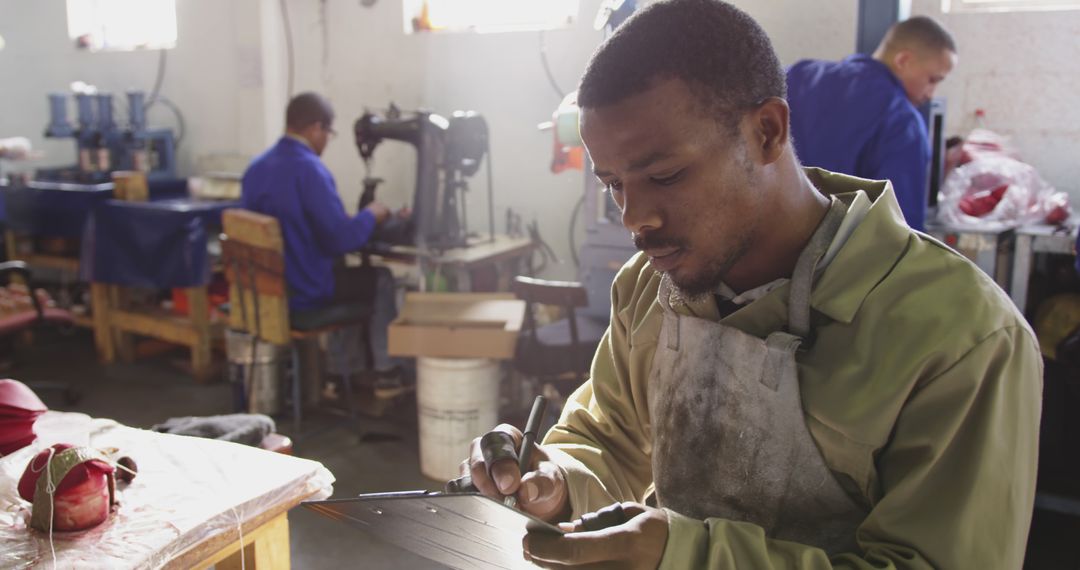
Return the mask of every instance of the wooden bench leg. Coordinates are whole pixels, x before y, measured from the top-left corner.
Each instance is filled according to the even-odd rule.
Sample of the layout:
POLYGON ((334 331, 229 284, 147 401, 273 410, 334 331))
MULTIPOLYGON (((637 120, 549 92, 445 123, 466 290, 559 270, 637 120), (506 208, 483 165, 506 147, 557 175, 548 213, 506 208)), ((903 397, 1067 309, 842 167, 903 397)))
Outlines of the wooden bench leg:
POLYGON ((4 231, 5 248, 5 252, 8 260, 17 260, 21 259, 17 245, 17 236, 14 231, 9 229, 4 231))
POLYGON ((209 316, 209 305, 206 287, 185 288, 189 309, 189 317, 195 332, 195 340, 191 347, 192 371, 197 383, 206 383, 212 380, 212 365, 211 330, 209 316))
MULTIPOLYGON (((109 318, 108 327, 113 337, 113 341, 116 356, 123 362, 128 363, 133 362, 135 357, 134 340, 132 335, 113 325, 113 322, 109 318)), ((120 310, 127 310, 129 302, 127 292, 123 287, 115 285, 106 285, 107 295, 109 300, 108 305, 111 311, 120 310)))
POLYGON ((241 552, 243 553, 243 565, 246 569, 267 570, 288 570, 290 566, 290 552, 287 513, 282 513, 258 529, 257 534, 251 542, 245 545, 242 551, 239 550, 215 565, 216 570, 239 570, 241 566, 241 552))
POLYGON ((255 555, 256 567, 262 569, 288 569, 290 565, 290 550, 288 521, 286 513, 283 513, 269 523, 267 531, 255 540, 255 555))
POLYGON ((101 283, 91 283, 91 296, 94 337, 98 355, 100 361, 107 364, 114 362, 117 354, 109 321, 110 308, 110 296, 108 292, 108 285, 101 283))

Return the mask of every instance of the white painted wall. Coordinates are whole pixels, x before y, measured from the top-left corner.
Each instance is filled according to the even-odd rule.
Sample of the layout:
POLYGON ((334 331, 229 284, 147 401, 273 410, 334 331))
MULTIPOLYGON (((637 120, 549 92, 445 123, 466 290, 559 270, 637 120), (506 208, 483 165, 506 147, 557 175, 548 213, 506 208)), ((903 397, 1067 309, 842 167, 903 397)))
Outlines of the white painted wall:
POLYGON ((745 11, 760 23, 770 37, 783 65, 788 66, 802 59, 840 59, 854 52, 857 15, 857 0, 845 0, 809 1, 803 0, 732 0, 733 4, 745 11))
MULTIPOLYGON (((177 3, 179 46, 167 53, 167 71, 162 91, 184 111, 188 132, 179 151, 180 170, 190 172, 198 156, 225 152, 256 153, 264 144, 266 136, 262 110, 262 54, 257 0, 185 0, 177 3)), ((0 0, 0 32, 8 44, 0 53, 0 136, 28 136, 48 156, 36 165, 59 166, 75 163, 73 140, 47 140, 41 135, 48 120, 47 92, 68 90, 71 81, 80 80, 96 85, 123 101, 123 92, 130 89, 150 90, 156 77, 158 52, 92 53, 77 50, 67 36, 65 0, 0 0)), ((152 126, 174 126, 174 117, 161 105, 153 107, 148 118, 152 126)), ((117 120, 123 122, 126 102, 118 105, 117 120)), ((69 108, 69 119, 75 122, 74 103, 69 108)))

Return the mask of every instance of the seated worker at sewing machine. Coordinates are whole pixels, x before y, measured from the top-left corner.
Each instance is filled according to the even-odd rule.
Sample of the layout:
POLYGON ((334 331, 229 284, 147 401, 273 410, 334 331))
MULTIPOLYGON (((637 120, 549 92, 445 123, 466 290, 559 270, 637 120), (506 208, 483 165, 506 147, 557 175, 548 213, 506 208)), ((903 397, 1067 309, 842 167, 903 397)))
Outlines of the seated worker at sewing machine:
POLYGON ((344 254, 359 250, 365 245, 376 228, 392 217, 391 211, 380 202, 372 202, 351 217, 346 213, 333 177, 319 158, 335 133, 333 129, 334 109, 322 95, 308 92, 295 96, 286 107, 286 133, 269 149, 252 161, 242 178, 242 203, 244 208, 275 217, 280 223, 285 248, 285 275, 288 288, 290 318, 294 325, 306 321, 317 327, 320 321, 332 319, 343 307, 359 304, 373 306, 371 329, 374 368, 384 377, 394 370, 387 352, 386 327, 396 316, 393 277, 385 267, 346 267, 340 261, 344 254))

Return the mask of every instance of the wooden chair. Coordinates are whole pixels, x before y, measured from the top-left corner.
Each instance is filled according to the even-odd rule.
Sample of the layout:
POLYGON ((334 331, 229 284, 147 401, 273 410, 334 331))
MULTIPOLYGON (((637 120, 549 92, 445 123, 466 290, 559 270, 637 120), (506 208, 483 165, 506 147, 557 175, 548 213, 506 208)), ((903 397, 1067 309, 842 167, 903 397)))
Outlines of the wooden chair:
MULTIPOLYGON (((294 438, 299 438, 302 413, 301 378, 301 363, 296 342, 349 326, 359 325, 363 333, 363 346, 369 368, 372 361, 369 334, 371 310, 362 306, 335 308, 318 320, 302 319, 307 322, 291 323, 284 272, 284 243, 278 221, 272 217, 241 209, 230 209, 223 212, 222 260, 230 286, 230 328, 251 334, 254 343, 260 340, 280 346, 291 345, 293 365, 291 391, 294 438)), ((344 395, 350 420, 357 419, 348 367, 342 367, 344 395)))
POLYGON ((518 340, 514 362, 515 369, 525 374, 540 377, 558 378, 572 373, 575 386, 587 378, 590 365, 599 342, 607 327, 607 322, 578 314, 575 309, 587 306, 587 292, 582 283, 541 280, 518 275, 511 286, 516 298, 526 301, 526 312, 523 330, 518 340), (566 317, 549 324, 538 327, 534 314, 535 304, 552 305, 562 308, 566 317))

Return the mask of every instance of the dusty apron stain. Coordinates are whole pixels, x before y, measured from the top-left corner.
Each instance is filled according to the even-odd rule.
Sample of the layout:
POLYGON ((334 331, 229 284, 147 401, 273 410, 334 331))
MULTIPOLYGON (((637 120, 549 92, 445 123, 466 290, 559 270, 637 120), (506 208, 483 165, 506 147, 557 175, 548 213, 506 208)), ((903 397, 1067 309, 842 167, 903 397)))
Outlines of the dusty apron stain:
POLYGON ((767 536, 820 547, 830 553, 854 550, 856 526, 867 516, 867 510, 849 496, 831 474, 806 426, 799 389, 795 352, 809 334, 810 294, 818 259, 825 253, 847 211, 843 203, 834 198, 826 215, 797 262, 790 285, 788 332, 773 332, 765 341, 718 322, 676 314, 671 307, 672 285, 665 275, 658 292, 664 318, 650 379, 650 414, 653 419, 653 470, 659 504, 690 517, 702 519, 713 517, 754 523, 764 528, 767 536))

